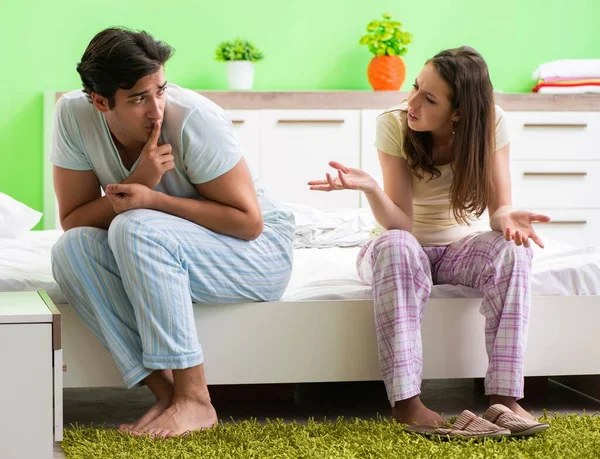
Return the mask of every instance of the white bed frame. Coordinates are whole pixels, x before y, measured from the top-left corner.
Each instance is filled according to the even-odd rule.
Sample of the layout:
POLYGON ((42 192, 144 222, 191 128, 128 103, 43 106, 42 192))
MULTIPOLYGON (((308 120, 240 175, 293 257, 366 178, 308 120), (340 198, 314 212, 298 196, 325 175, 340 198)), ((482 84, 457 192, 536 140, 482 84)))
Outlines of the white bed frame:
MULTIPOLYGON (((207 306, 195 305, 196 326, 205 354, 205 368, 209 384, 238 384, 306 382, 362 381, 380 380, 372 300, 330 301, 276 302, 207 306)), ((540 376, 600 374, 600 335, 597 330, 600 319, 600 298, 596 296, 544 297, 532 297, 531 321, 525 365, 525 376, 540 376)), ((425 379, 464 378, 484 377, 487 366, 484 339, 484 317, 478 312, 481 298, 431 299, 424 315, 422 330, 425 379)), ((63 320, 62 331, 64 359, 68 367, 64 380, 64 387, 105 387, 122 385, 121 377, 112 359, 69 305, 58 304, 63 320)))
MULTIPOLYGON (((204 350, 208 384, 288 383, 299 382, 362 381, 381 379, 378 361, 372 301, 359 300, 328 301, 276 302, 207 306, 195 305, 194 310, 199 338, 204 350)), ((579 375, 600 374, 600 296, 537 296, 532 298, 531 321, 525 367, 525 376, 579 375)), ((479 312, 481 298, 431 299, 425 312, 422 327, 425 379, 484 377, 487 366, 484 336, 484 318, 479 312)), ((101 387, 122 385, 122 380, 111 358, 69 305, 57 304, 63 316, 62 328, 64 359, 68 367, 64 380, 65 387, 101 387)), ((52 186, 51 164, 46 160, 44 166, 44 210, 47 229, 54 226, 48 222, 56 222, 56 204, 52 186)), ((56 93, 48 92, 45 101, 45 153, 48 158, 53 113, 56 93)))

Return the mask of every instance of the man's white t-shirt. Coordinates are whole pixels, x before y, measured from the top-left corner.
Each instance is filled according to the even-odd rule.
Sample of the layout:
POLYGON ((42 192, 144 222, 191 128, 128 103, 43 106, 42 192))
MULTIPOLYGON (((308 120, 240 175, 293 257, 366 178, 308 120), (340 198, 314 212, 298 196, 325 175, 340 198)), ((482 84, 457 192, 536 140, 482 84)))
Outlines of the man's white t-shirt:
MULTIPOLYGON (((213 102, 197 93, 169 83, 165 92, 166 103, 159 144, 171 144, 175 167, 164 174, 160 183, 155 190, 177 197, 203 199, 193 185, 207 182, 224 174, 233 168, 243 156, 243 151, 230 120, 223 110, 213 102)), ((62 168, 77 170, 93 170, 104 190, 108 184, 120 183, 136 169, 139 158, 130 170, 125 169, 112 138, 104 115, 95 108, 81 89, 62 95, 56 105, 52 146, 50 158, 51 163, 62 168)), ((265 222, 280 220, 293 220, 292 214, 283 210, 280 204, 270 197, 258 178, 251 169, 252 177, 265 222)))

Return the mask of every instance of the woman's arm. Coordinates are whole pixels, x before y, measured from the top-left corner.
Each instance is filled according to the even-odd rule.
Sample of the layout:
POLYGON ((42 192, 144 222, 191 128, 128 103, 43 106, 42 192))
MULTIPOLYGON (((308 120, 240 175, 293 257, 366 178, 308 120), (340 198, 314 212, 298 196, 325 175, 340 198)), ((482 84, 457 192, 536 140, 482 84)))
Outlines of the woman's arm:
POLYGON ((330 191, 348 189, 362 191, 366 196, 374 216, 378 223, 386 230, 395 229, 411 231, 413 215, 412 208, 412 183, 408 165, 404 159, 390 155, 378 150, 379 158, 383 173, 384 181, 384 190, 382 190, 374 179, 364 171, 347 167, 333 160, 328 164, 337 170, 337 177, 333 177, 326 172, 326 180, 314 180, 307 182, 311 190, 322 191, 330 191))
POLYGON ((498 226, 498 222, 492 218, 495 213, 500 210, 502 212, 512 209, 511 187, 510 168, 510 144, 506 145, 494 153, 494 158, 492 162, 492 186, 493 191, 488 200, 488 211, 490 219, 490 226, 492 230, 503 231, 503 229, 498 226))
POLYGON ((386 230, 397 229, 408 231, 412 231, 413 223, 412 182, 411 175, 407 161, 402 158, 390 155, 378 149, 378 154, 383 176, 384 187, 383 191, 378 185, 371 191, 364 192, 374 216, 378 223, 386 230))
POLYGON ((492 174, 493 192, 488 201, 488 208, 490 219, 490 226, 492 230, 503 232, 507 241, 514 240, 517 245, 530 246, 530 238, 540 247, 544 247, 543 241, 536 233, 533 227, 533 222, 547 222, 551 219, 547 216, 526 211, 512 209, 510 170, 510 143, 494 153, 492 174))

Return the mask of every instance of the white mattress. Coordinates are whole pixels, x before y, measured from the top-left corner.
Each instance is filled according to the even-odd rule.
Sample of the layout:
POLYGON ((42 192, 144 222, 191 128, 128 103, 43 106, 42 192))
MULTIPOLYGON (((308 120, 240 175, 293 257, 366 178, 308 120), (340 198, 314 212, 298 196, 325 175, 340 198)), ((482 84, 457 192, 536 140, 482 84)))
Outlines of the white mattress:
MULTIPOLYGON (((372 298, 370 288, 358 279, 355 264, 359 247, 346 248, 334 247, 322 249, 296 249, 292 278, 282 300, 289 301, 335 299, 340 300, 372 298)), ((578 249, 555 242, 546 240, 546 249, 535 248, 532 287, 532 294, 537 296, 552 295, 600 295, 600 256, 591 249, 578 249)), ((0 291, 45 290, 56 304, 67 302, 52 277, 50 261, 50 249, 60 235, 61 231, 36 231, 18 239, 0 239, 0 291)), ((437 298, 462 297, 477 297, 482 295, 476 290, 460 286, 438 285, 433 288, 432 297, 437 298)))

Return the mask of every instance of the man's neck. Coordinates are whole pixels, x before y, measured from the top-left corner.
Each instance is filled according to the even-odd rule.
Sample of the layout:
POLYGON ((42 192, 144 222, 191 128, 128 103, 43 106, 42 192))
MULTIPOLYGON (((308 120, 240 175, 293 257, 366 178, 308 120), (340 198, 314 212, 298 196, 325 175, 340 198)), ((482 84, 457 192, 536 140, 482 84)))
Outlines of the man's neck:
POLYGON ((118 139, 118 138, 111 130, 111 136, 116 147, 120 154, 130 158, 136 158, 140 155, 142 150, 143 150, 144 144, 140 142, 134 141, 127 143, 125 143, 118 139))

